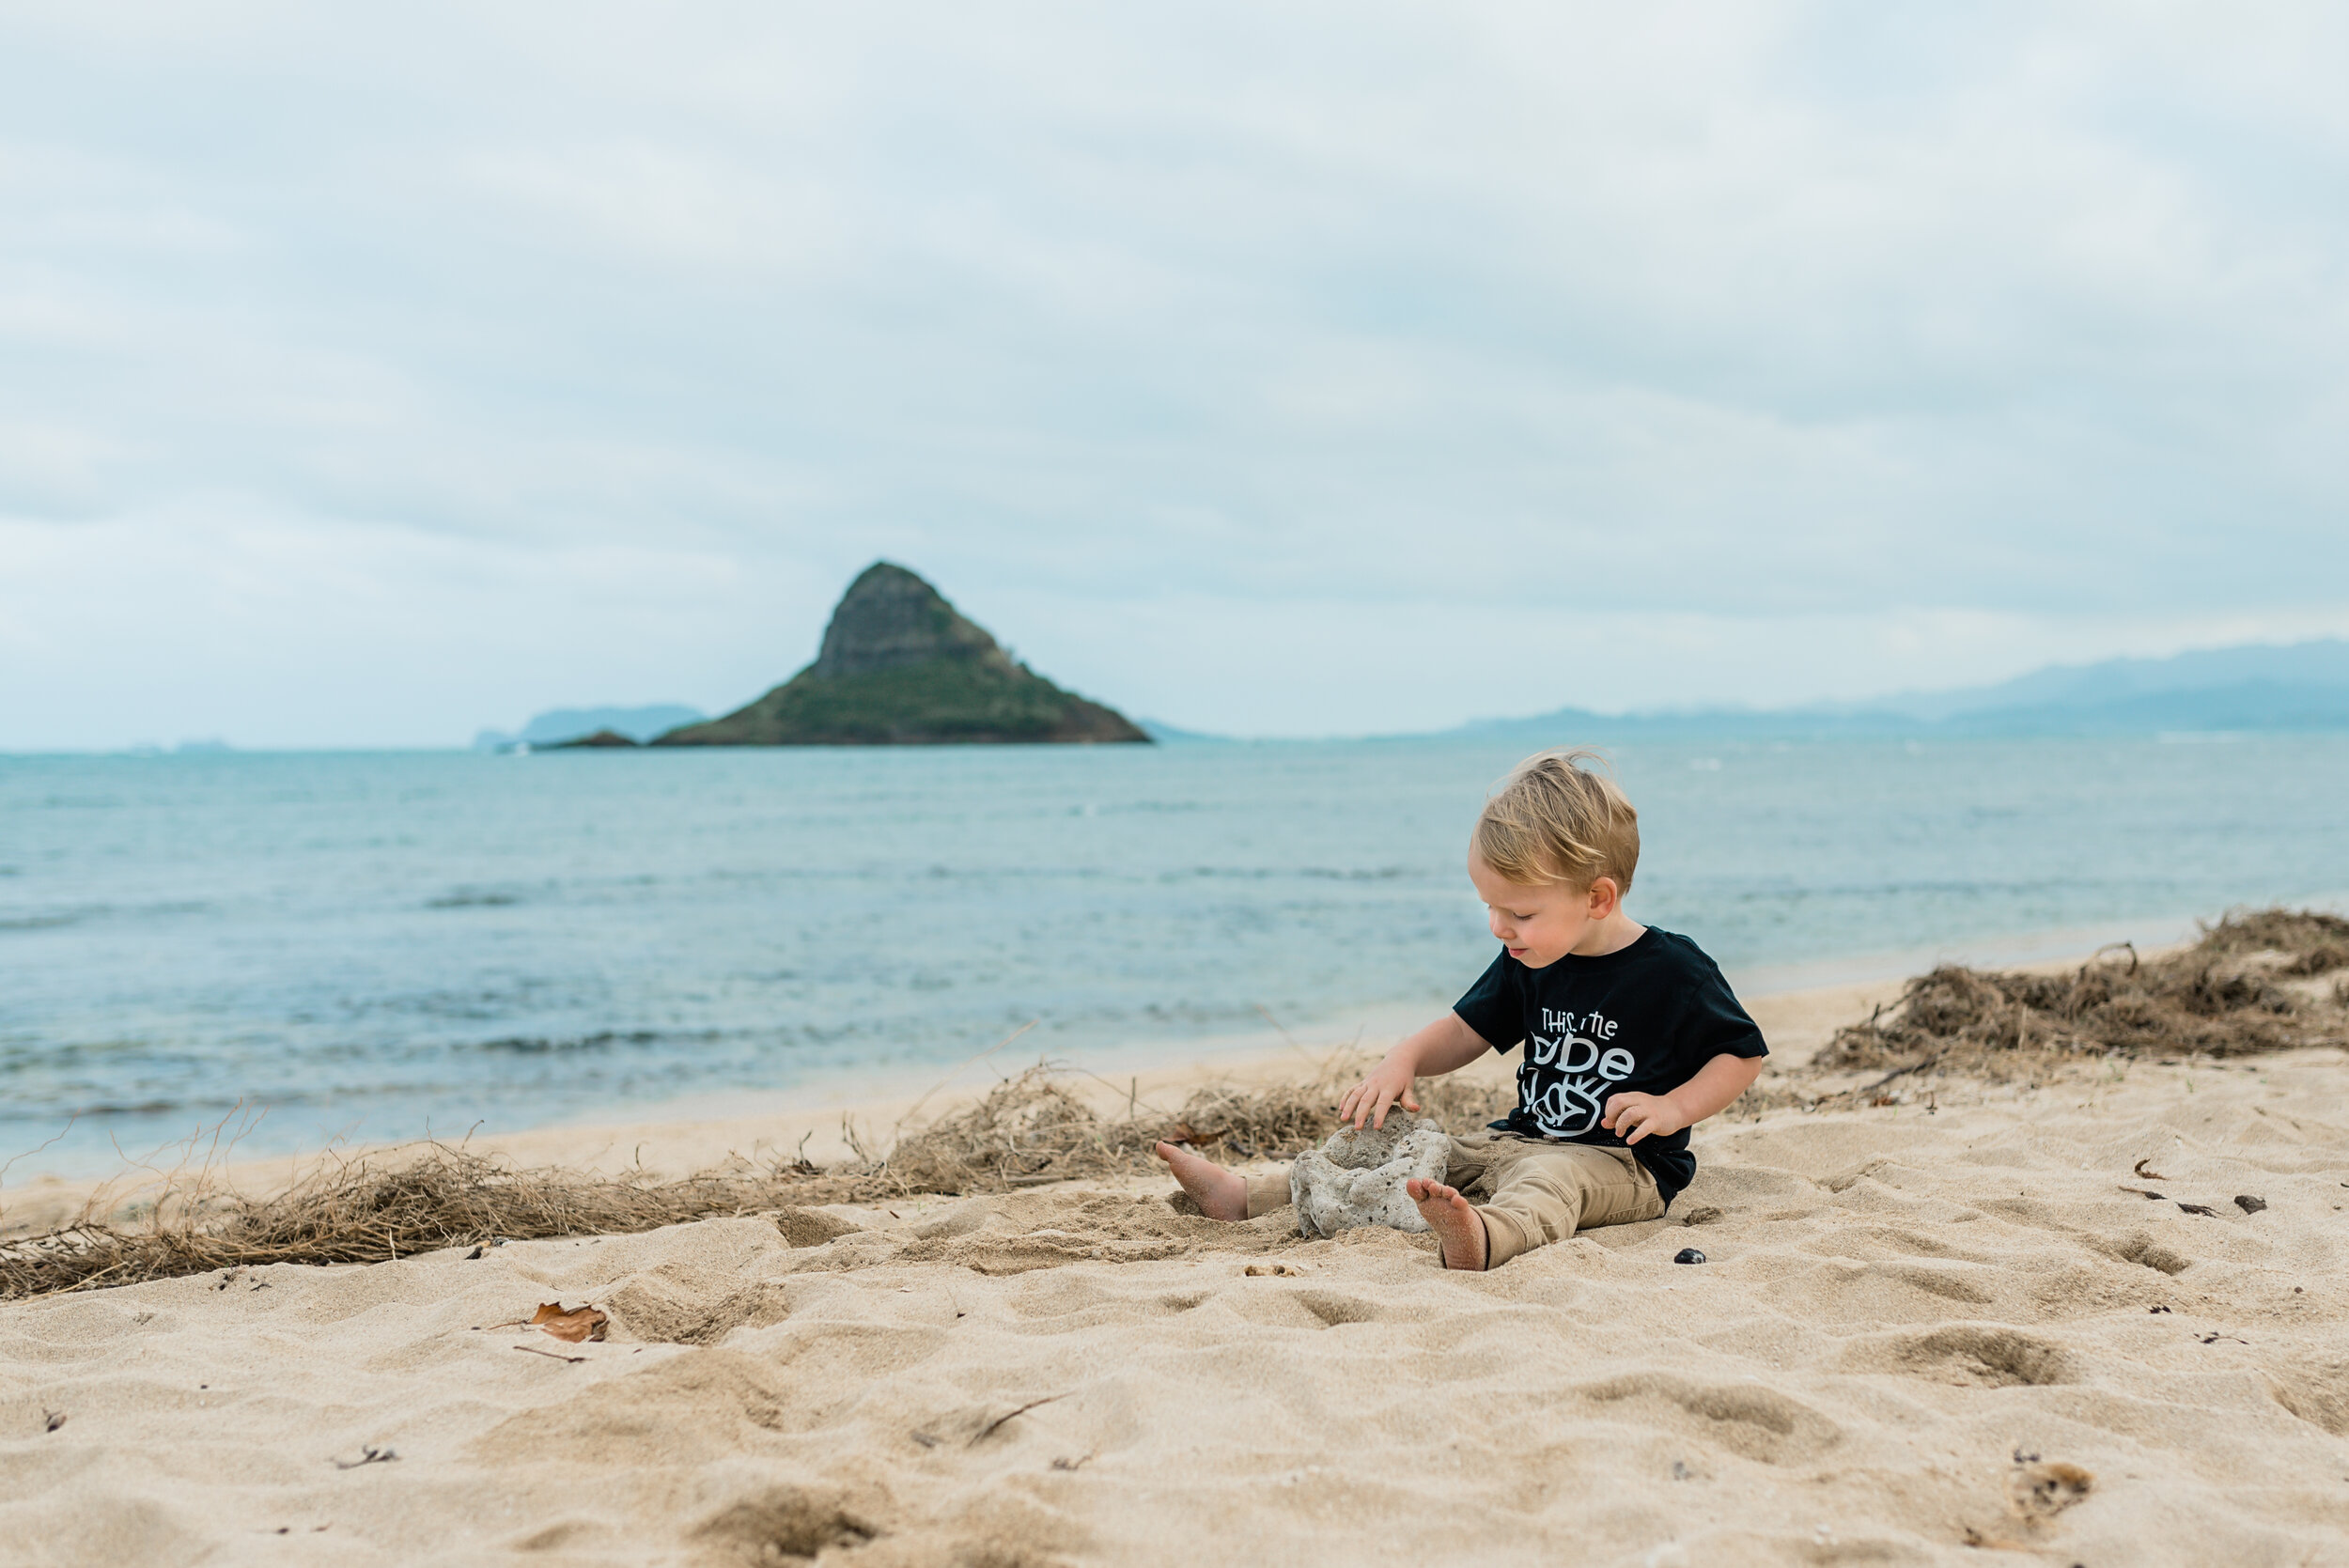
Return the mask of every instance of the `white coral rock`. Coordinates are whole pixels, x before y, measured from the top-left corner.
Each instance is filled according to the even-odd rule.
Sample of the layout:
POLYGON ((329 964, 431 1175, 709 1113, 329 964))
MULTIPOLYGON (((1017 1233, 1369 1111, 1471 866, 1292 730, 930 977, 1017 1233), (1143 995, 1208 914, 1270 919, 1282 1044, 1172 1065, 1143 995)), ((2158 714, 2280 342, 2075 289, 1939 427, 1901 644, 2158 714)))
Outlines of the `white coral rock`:
POLYGON ((1404 1187, 1412 1176, 1442 1181, 1448 1167, 1452 1140, 1432 1121, 1397 1110, 1391 1113, 1383 1129, 1340 1128, 1320 1150, 1305 1152, 1290 1168, 1290 1187, 1300 1234, 1308 1238, 1328 1237, 1357 1227, 1384 1226, 1410 1233, 1429 1229, 1404 1187))

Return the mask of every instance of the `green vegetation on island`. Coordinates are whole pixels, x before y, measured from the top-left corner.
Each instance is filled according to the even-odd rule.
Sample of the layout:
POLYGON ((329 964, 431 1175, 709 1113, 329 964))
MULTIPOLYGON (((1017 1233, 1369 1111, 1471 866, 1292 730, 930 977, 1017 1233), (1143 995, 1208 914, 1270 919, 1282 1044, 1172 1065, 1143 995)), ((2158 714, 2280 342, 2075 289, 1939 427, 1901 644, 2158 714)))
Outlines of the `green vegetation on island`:
POLYGON ((879 561, 853 582, 832 615, 817 660, 786 682, 732 714, 669 731, 650 743, 656 746, 1148 742, 1149 737, 1117 711, 1065 691, 1011 658, 989 633, 963 616, 924 579, 901 567, 879 561))

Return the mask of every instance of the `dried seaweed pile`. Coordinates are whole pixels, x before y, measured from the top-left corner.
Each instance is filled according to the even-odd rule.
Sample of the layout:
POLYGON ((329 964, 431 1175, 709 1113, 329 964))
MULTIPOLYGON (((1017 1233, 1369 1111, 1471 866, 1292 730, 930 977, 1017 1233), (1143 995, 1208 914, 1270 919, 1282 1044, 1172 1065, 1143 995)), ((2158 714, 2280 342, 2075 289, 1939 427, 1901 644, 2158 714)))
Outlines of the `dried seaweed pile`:
POLYGON ((962 1195, 1081 1178, 1099 1179, 1150 1169, 1150 1147, 1161 1139, 1184 1142, 1226 1158, 1287 1157, 1323 1141, 1333 1128, 1336 1102, 1365 1063, 1342 1057, 1325 1063, 1309 1081, 1249 1089, 1220 1083, 1198 1089, 1173 1116, 1130 1103, 1125 1118, 1102 1117, 1082 1102, 1050 1068, 1039 1065, 999 1085, 974 1105, 901 1141, 883 1157, 869 1159, 850 1178, 853 1196, 863 1198, 926 1193, 962 1195))
POLYGON ((2231 1056, 2349 1042, 2349 920, 2322 913, 2276 909, 2227 915, 2187 950, 2145 962, 2129 947, 2108 949, 2073 973, 2048 975, 1991 972, 1947 965, 1911 981, 1900 1001, 1865 1022, 1842 1029, 1812 1065, 1826 1072, 1886 1069, 1890 1078, 1931 1069, 2003 1079, 2040 1078, 2067 1060, 2107 1057, 2231 1056))
POLYGON ((1097 1115, 1048 1068, 1039 1065, 999 1084, 973 1105, 899 1141, 883 1155, 866 1157, 850 1174, 852 1196, 863 1198, 930 1193, 957 1195, 1120 1172, 1134 1166, 1157 1138, 1167 1135, 1162 1118, 1148 1133, 1135 1121, 1109 1122, 1097 1115))
POLYGON ((669 1183, 613 1180, 557 1171, 520 1171, 459 1149, 428 1144, 424 1150, 327 1163, 278 1196, 259 1201, 207 1192, 199 1182, 168 1193, 146 1222, 130 1226, 88 1221, 43 1235, 0 1245, 0 1299, 12 1299, 244 1266, 379 1262, 448 1246, 562 1235, 624 1234, 710 1216, 749 1212, 781 1203, 775 1177, 708 1175, 669 1183))
POLYGON ((1042 1064, 999 1085, 972 1107, 830 1172, 801 1162, 761 1169, 745 1164, 676 1182, 614 1179, 558 1170, 516 1170, 498 1161, 439 1144, 324 1164, 278 1197, 256 1200, 214 1190, 200 1177, 173 1187, 136 1225, 89 1220, 46 1234, 0 1244, 0 1301, 271 1264, 377 1263, 441 1248, 552 1236, 627 1234, 711 1217, 768 1212, 786 1206, 933 1193, 959 1197, 1071 1179, 1112 1177, 1151 1169, 1149 1147, 1162 1137, 1185 1141, 1230 1157, 1282 1157, 1319 1142, 1331 1129, 1337 1097, 1363 1063, 1331 1061, 1309 1082, 1249 1090, 1216 1085, 1197 1090, 1173 1116, 1130 1103, 1125 1118, 1101 1117, 1073 1093, 1066 1077, 1042 1064))

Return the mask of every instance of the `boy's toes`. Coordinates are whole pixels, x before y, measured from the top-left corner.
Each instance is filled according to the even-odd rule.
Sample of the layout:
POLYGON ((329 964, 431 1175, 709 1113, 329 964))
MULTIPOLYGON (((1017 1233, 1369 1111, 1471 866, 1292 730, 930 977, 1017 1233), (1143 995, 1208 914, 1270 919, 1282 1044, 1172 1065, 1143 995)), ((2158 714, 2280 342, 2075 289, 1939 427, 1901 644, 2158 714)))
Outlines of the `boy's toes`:
POLYGON ((1481 1270, 1488 1265, 1489 1243, 1482 1218, 1471 1204, 1454 1188, 1428 1179, 1413 1178, 1407 1182, 1407 1189, 1438 1238, 1446 1268, 1481 1270))

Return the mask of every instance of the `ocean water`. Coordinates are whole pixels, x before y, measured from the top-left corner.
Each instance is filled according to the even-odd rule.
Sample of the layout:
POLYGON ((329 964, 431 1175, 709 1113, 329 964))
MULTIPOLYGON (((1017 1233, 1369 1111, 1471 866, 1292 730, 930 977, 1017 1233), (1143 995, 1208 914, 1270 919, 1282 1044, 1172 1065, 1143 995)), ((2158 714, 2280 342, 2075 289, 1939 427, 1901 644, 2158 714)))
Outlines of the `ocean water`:
MULTIPOLYGON (((1460 862, 1474 810, 1517 750, 1455 740, 1355 743, 483 755, 448 753, 0 757, 0 1160, 49 1141, 17 1171, 92 1172, 256 1104, 270 1111, 244 1152, 646 1113, 667 1101, 788 1088, 838 1073, 956 1063, 1030 1022, 1019 1049, 1064 1057, 1283 1026, 1346 1033, 1358 1019, 1448 1004, 1492 951, 1460 862)), ((2349 887, 2349 736, 2190 743, 2066 740, 1623 746, 1613 755, 1646 837, 1632 912, 1696 938, 1735 976, 1853 971, 1925 954, 1974 954, 2030 932, 2168 933, 2234 904, 2338 900, 2349 887)))

